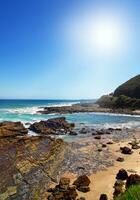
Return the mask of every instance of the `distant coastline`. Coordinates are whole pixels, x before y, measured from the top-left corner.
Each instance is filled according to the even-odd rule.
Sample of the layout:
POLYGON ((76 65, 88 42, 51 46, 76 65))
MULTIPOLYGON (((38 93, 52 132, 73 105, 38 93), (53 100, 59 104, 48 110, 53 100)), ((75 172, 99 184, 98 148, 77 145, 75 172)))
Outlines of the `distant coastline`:
POLYGON ((121 114, 136 115, 140 115, 140 110, 132 110, 128 108, 129 109, 124 109, 120 108, 116 109, 110 108, 100 107, 99 104, 93 103, 83 103, 85 104, 80 103, 79 104, 75 104, 70 106, 66 106, 60 107, 59 106, 53 107, 54 106, 50 107, 44 107, 43 110, 38 111, 39 113, 44 114, 52 114, 56 113, 61 114, 80 113, 90 112, 101 113, 112 113, 121 114))

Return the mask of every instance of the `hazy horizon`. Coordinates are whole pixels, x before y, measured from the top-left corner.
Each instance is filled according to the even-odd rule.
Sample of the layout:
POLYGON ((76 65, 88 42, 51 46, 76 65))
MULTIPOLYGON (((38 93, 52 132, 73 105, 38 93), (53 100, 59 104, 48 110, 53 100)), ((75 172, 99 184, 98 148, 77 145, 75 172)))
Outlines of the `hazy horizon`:
POLYGON ((140 7, 140 2, 137 0, 119 0, 115 1, 109 0, 104 1, 88 0, 60 0, 59 2, 56 0, 25 0, 23 1, 15 0, 0 1, 0 7, 1 19, 0 24, 1 28, 0 37, 0 70, 1 74, 0 83, 0 99, 32 99, 46 100, 50 99, 63 100, 96 99, 105 94, 111 93, 121 84, 140 73, 140 47, 139 43, 140 27, 140 15, 139 11, 140 7))

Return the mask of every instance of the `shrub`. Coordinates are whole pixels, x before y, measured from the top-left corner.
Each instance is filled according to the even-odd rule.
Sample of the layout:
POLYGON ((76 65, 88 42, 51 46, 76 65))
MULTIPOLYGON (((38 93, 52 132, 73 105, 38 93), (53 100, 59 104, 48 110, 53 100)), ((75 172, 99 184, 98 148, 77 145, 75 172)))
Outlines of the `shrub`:
POLYGON ((115 200, 140 200, 140 185, 137 185, 133 186, 127 189, 124 194, 116 198, 115 200))

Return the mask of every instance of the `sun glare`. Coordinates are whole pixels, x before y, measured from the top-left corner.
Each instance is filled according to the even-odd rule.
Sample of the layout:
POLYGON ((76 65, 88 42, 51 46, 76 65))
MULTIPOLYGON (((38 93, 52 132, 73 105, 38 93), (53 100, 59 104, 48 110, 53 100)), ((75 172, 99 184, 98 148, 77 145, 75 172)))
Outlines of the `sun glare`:
POLYGON ((107 21, 104 21, 96 23, 94 29, 91 31, 92 35, 93 36, 90 36, 89 40, 91 40, 93 45, 96 48, 100 51, 112 51, 119 48, 122 35, 121 36, 121 31, 119 27, 111 22, 112 21, 105 22, 107 21))
POLYGON ((110 16, 106 17, 89 16, 84 18, 80 17, 71 21, 71 23, 67 23, 67 31, 66 36, 71 40, 69 45, 73 45, 75 49, 79 48, 79 51, 87 51, 88 53, 92 52, 91 53, 95 52, 100 55, 105 54, 111 54, 119 52, 123 47, 123 43, 125 39, 124 36, 124 28, 123 23, 119 20, 110 16))

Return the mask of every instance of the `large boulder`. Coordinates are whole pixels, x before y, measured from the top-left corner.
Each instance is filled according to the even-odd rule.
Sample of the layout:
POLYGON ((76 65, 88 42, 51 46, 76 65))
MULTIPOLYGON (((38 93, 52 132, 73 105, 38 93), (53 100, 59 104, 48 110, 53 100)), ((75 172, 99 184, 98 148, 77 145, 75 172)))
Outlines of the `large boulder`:
POLYGON ((131 174, 128 178, 126 183, 126 187, 129 187, 133 185, 139 184, 140 186, 140 175, 136 174, 131 174))
POLYGON ((70 131, 74 128, 74 124, 72 123, 68 123, 65 118, 66 117, 60 117, 58 118, 49 119, 46 121, 42 121, 33 123, 29 128, 31 130, 37 133, 44 134, 65 134, 70 131))
POLYGON ((21 122, 11 122, 5 121, 7 122, 1 122, 0 125, 0 137, 10 137, 24 135, 28 133, 28 131, 23 125, 21 122))
POLYGON ((91 181, 90 180, 86 175, 82 175, 80 176, 74 181, 73 185, 75 185, 77 190, 81 191, 82 192, 86 192, 90 191, 89 185, 91 181))

